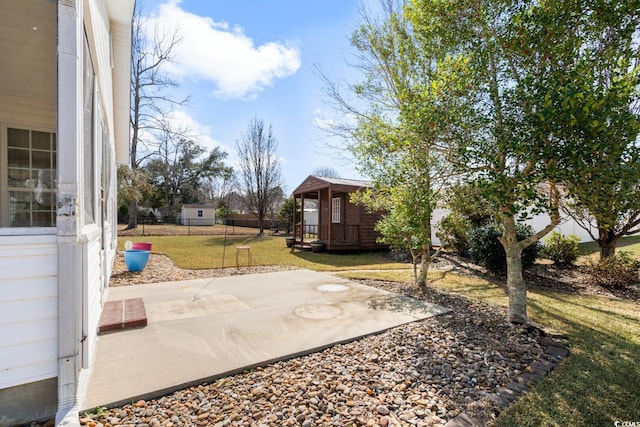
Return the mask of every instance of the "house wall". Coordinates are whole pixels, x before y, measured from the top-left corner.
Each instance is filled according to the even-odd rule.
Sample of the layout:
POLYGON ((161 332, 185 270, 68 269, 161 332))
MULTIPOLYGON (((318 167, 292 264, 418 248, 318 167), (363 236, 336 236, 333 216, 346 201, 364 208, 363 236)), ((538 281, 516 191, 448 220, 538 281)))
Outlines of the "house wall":
POLYGON ((361 221, 360 225, 361 229, 361 246, 364 248, 379 248, 387 246, 376 241, 381 234, 375 230, 375 226, 377 222, 382 216, 378 213, 369 213, 365 212, 364 208, 360 208, 362 209, 361 221))
MULTIPOLYGON (((118 60, 113 48, 114 38, 122 33, 129 34, 131 27, 110 21, 106 3, 102 1, 92 0, 84 0, 84 18, 87 37, 91 52, 96 79, 98 100, 100 107, 102 125, 104 130, 104 135, 96 135, 97 146, 96 179, 95 194, 100 194, 101 189, 105 197, 104 206, 96 206, 96 211, 101 211, 103 215, 98 215, 104 232, 95 238, 91 247, 94 255, 103 255, 100 265, 101 272, 99 279, 103 287, 107 285, 112 269, 117 247, 117 200, 116 157, 115 140, 117 132, 115 128, 114 81, 114 63, 118 60), (102 247, 96 245, 99 239, 103 240, 102 247)), ((124 108, 128 128, 129 97, 124 97, 127 102, 126 106, 119 105, 118 108, 124 108)), ((128 134, 118 136, 126 140, 120 145, 128 148, 129 144, 128 134)), ((130 70, 127 66, 125 72, 128 77, 130 70)), ((97 324, 98 319, 92 319, 92 324, 97 324)), ((121 3, 115 7, 125 7, 121 3)), ((126 43, 130 43, 128 36, 126 43)))
MULTIPOLYGON (((0 228, 0 425, 13 424, 22 418, 28 420, 51 414, 57 403, 56 385, 57 367, 57 240, 54 228, 0 228)), ((7 126, 52 132, 56 130, 56 2, 43 0, 0 1, 0 71, 0 138, 5 139, 7 126)), ((6 177, 6 152, 0 154, 0 176, 6 177)), ((0 179, 1 191, 7 179, 0 179)))
POLYGON ((56 5, 54 1, 36 0, 0 1, 0 26, 3 30, 0 35, 0 123, 17 125, 21 124, 54 131, 56 126, 56 5))
MULTIPOLYGON (((95 224, 83 224, 79 238, 82 243, 83 287, 83 334, 87 336, 82 353, 82 368, 89 367, 94 357, 94 351, 97 339, 97 330, 103 302, 106 298, 106 289, 116 251, 117 236, 116 231, 116 171, 115 158, 113 89, 111 60, 112 56, 111 48, 109 15, 104 2, 93 0, 84 0, 83 14, 87 39, 89 46, 97 86, 95 90, 98 118, 100 125, 96 127, 94 138, 95 143, 94 148, 95 155, 94 168, 94 188, 83 188, 82 192, 90 191, 97 195, 103 193, 109 195, 108 199, 101 202, 98 196, 94 198, 95 224)), ((85 385, 80 383, 80 389, 85 385)))
MULTIPOLYGON (((331 194, 331 198, 340 197, 342 209, 340 224, 332 224, 331 205, 328 188, 319 189, 318 210, 317 212, 319 224, 322 224, 321 233, 318 239, 326 240, 327 236, 322 233, 326 233, 328 229, 327 225, 331 226, 332 232, 331 240, 347 240, 359 238, 359 247, 363 249, 377 249, 387 247, 377 242, 379 235, 374 228, 377 221, 381 215, 377 213, 367 213, 363 207, 349 202, 349 193, 337 192, 331 194), (358 225, 359 236, 351 235, 356 231, 348 226, 358 225)), ((307 217, 305 212, 305 221, 307 217)))
POLYGON ((331 202, 329 198, 329 192, 328 188, 319 190, 319 222, 321 224, 331 224, 331 202))
POLYGON ((57 317, 57 269, 56 260, 57 252, 55 234, 46 236, 4 236, 0 241, 0 269, 3 273, 0 279, 0 344, 0 389, 20 384, 26 380, 34 381, 49 378, 57 375, 56 347, 57 343, 56 323, 57 317))
MULTIPOLYGON (((109 129, 113 130, 113 103, 112 92, 113 94, 113 86, 111 60, 111 45, 108 13, 104 2, 93 0, 84 0, 85 5, 83 10, 84 14, 85 28, 91 51, 93 64, 99 92, 105 95, 100 97, 100 101, 103 112, 103 119, 106 123, 109 129)), ((113 142, 113 132, 112 130, 110 138, 113 142)))
POLYGON ((361 210, 359 206, 349 203, 348 198, 344 194, 340 194, 341 202, 345 208, 343 208, 344 218, 341 218, 341 222, 351 225, 361 225, 361 210))
MULTIPOLYGON (((107 297, 109 280, 116 252, 117 235, 116 226, 117 193, 116 184, 116 126, 122 127, 122 119, 119 124, 115 117, 114 100, 113 68, 122 52, 116 48, 111 31, 118 24, 111 22, 106 2, 99 0, 84 0, 81 8, 76 9, 85 24, 75 28, 77 38, 87 43, 94 75, 93 109, 93 124, 79 120, 75 126, 80 133, 75 150, 70 147, 60 166, 79 171, 79 175, 66 177, 72 189, 75 185, 80 206, 80 217, 70 221, 67 217, 58 229, 59 243, 64 249, 64 257, 74 264, 79 274, 67 274, 63 280, 74 284, 60 284, 81 307, 74 319, 61 317, 58 328, 69 330, 70 334, 76 333, 82 343, 79 349, 71 350, 74 341, 66 339, 61 343, 76 355, 73 368, 76 374, 70 378, 71 367, 67 366, 59 371, 60 378, 68 378, 76 384, 58 383, 59 400, 64 401, 66 408, 59 405, 57 419, 65 417, 74 407, 72 396, 81 407, 88 383, 89 370, 94 360, 97 341, 97 329, 103 305, 107 297), (93 125, 92 143, 93 158, 90 164, 81 160, 91 154, 86 150, 90 143, 81 133, 93 125), (93 219, 86 216, 86 203, 93 204, 93 219), (93 170, 93 181, 82 179, 91 172, 86 169, 90 165, 93 170), (76 239, 76 244, 68 245, 68 238, 76 239), (74 154, 80 152, 80 159, 74 154)), ((63 78, 58 83, 70 91, 84 91, 83 83, 71 78, 63 78)), ((72 97, 65 99, 72 104, 67 108, 61 103, 62 111, 78 111, 72 97)), ((128 145, 128 139, 120 141, 120 145, 128 145)), ((75 130, 71 127, 65 129, 72 134, 75 130)), ((128 6, 120 2, 121 8, 128 6)), ((124 115, 128 117, 128 107, 124 115)))
POLYGON ((19 236, 0 236, 0 325, 0 425, 13 425, 22 415, 24 421, 33 420, 35 414, 50 415, 56 404, 56 394, 39 395, 40 391, 52 388, 57 372, 57 247, 55 234, 49 235, 19 236), (15 414, 16 403, 20 403, 22 409, 15 414), (38 397, 31 402, 28 397, 38 397), (22 386, 28 382, 32 386, 22 386))
MULTIPOLYGON (((13 425, 51 416, 61 409, 61 400, 72 409, 76 398, 80 399, 86 386, 87 370, 93 360, 97 336, 97 327, 116 250, 116 187, 114 97, 112 66, 121 58, 130 59, 130 53, 120 47, 118 55, 112 55, 111 29, 115 25, 119 40, 129 40, 130 26, 126 21, 113 25, 103 0, 85 0, 77 2, 45 0, 0 1, 0 24, 4 30, 0 34, 0 138, 6 138, 6 127, 15 127, 57 133, 58 220, 55 228, 0 228, 0 426, 13 425), (85 30, 95 75, 93 148, 89 163, 84 161, 90 153, 83 132, 90 125, 82 120, 82 67, 84 34, 85 30), (93 205, 93 221, 85 217, 85 204, 89 199, 93 205), (85 180, 88 165, 93 169, 93 180, 85 180)), ((128 108, 124 109, 120 122, 121 146, 128 146, 127 125, 128 108)), ((0 191, 6 184, 6 152, 0 153, 0 191)), ((114 0, 121 6, 133 8, 133 2, 114 0)), ((129 100, 125 91, 119 98, 129 100)), ((129 67, 124 65, 124 74, 128 75, 129 67)))
POLYGON ((98 229, 93 234, 89 234, 87 242, 82 245, 83 267, 83 280, 87 285, 87 290, 83 294, 83 306, 87 308, 83 312, 83 333, 88 337, 85 341, 87 344, 82 353, 82 367, 85 368, 89 367, 95 355, 95 350, 97 339, 97 331, 102 307, 105 297, 105 289, 102 285, 103 273, 102 264, 101 237, 98 229))
MULTIPOLYGON (((588 232, 579 226, 577 224, 572 218, 566 217, 561 217, 561 221, 559 225, 554 228, 554 230, 564 235, 574 234, 578 236, 581 242, 593 241, 588 232)), ((438 222, 451 212, 447 209, 441 208, 434 209, 432 220, 432 240, 434 245, 440 245, 440 241, 436 235, 438 222)), ((535 231, 540 230, 547 226, 550 222, 550 218, 548 214, 538 214, 526 220, 525 223, 531 225, 535 231)), ((592 231, 597 235, 597 230, 592 231)))

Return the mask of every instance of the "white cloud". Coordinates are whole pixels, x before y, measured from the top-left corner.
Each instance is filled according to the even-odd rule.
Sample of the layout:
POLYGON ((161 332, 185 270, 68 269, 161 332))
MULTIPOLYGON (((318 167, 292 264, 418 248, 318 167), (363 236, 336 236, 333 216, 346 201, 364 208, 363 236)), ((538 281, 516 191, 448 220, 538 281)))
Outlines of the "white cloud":
POLYGON ((316 109, 313 113, 312 123, 317 128, 323 131, 326 131, 330 133, 337 128, 343 127, 347 128, 357 126, 357 119, 354 114, 350 113, 338 116, 335 111, 333 112, 329 112, 322 109, 316 109))
POLYGON ((200 145, 204 147, 208 152, 218 146, 223 151, 232 154, 232 148, 227 146, 223 143, 214 139, 211 135, 213 131, 212 127, 201 123, 197 121, 185 111, 179 110, 170 113, 169 118, 173 126, 177 129, 183 129, 188 131, 200 145))
POLYGON ((157 12, 152 18, 166 34, 177 28, 182 40, 175 50, 175 62, 168 67, 170 72, 180 77, 191 77, 211 81, 215 86, 214 95, 221 98, 249 98, 265 88, 273 85, 276 80, 295 74, 301 64, 300 50, 288 43, 270 42, 255 47, 253 40, 245 35, 243 29, 239 27, 230 28, 227 22, 216 22, 212 18, 196 15, 185 11, 179 7, 180 0, 170 0, 158 7, 157 12))

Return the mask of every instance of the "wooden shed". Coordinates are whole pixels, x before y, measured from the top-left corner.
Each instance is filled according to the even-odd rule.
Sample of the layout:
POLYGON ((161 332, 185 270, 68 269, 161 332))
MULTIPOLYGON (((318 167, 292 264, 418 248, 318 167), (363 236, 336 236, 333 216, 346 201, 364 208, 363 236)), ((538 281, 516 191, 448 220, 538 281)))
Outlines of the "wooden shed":
POLYGON ((366 249, 364 250, 387 249, 387 245, 376 242, 380 235, 375 229, 375 224, 381 217, 381 212, 370 213, 362 206, 350 202, 350 194, 371 187, 369 182, 359 180, 336 178, 331 178, 311 175, 293 191, 293 197, 304 206, 304 200, 316 200, 318 207, 318 222, 315 229, 307 224, 305 228, 304 208, 301 214, 303 218, 296 218, 294 213, 294 237, 298 246, 304 246, 313 241, 317 240, 323 242, 327 250, 332 251, 366 249))

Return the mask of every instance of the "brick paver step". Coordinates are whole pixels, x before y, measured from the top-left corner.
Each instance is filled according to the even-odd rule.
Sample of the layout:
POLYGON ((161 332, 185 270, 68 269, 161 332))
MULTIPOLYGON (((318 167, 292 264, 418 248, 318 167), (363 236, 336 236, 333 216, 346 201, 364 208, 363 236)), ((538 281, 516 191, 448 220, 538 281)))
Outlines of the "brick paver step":
POLYGON ((130 299, 110 301, 104 304, 98 328, 98 334, 139 327, 143 327, 147 325, 147 318, 144 303, 142 298, 133 298, 130 299))

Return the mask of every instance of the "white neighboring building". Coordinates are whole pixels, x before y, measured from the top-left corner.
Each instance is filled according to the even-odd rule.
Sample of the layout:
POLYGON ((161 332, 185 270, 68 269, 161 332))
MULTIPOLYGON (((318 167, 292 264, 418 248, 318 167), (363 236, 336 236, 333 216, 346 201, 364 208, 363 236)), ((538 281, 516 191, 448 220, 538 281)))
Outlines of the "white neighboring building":
POLYGON ((304 208, 304 231, 307 233, 318 233, 319 216, 318 215, 319 213, 317 208, 304 208))
POLYGON ((211 204, 184 204, 181 209, 180 222, 183 225, 202 226, 215 225, 215 207, 211 204))
MULTIPOLYGON (((593 240, 587 231, 580 227, 571 217, 561 217, 561 221, 559 225, 554 228, 554 230, 566 236, 572 234, 579 236, 581 242, 589 241, 593 240)), ((432 240, 434 245, 439 245, 440 241, 436 236, 437 226, 438 222, 447 215, 448 215, 450 211, 444 208, 436 208, 433 213, 432 223, 433 227, 432 234, 432 240)), ((534 230, 540 230, 547 226, 551 221, 548 214, 538 214, 524 222, 532 226, 534 230)), ((592 231, 597 235, 597 230, 592 231)), ((547 237, 548 235, 542 238, 542 240, 547 237)))
POLYGON ((131 41, 131 22, 135 0, 5 0, 0 3, 0 174, 0 427, 56 416, 57 425, 76 425, 87 381, 87 372, 93 361, 99 319, 116 250, 116 163, 128 163, 131 41))

